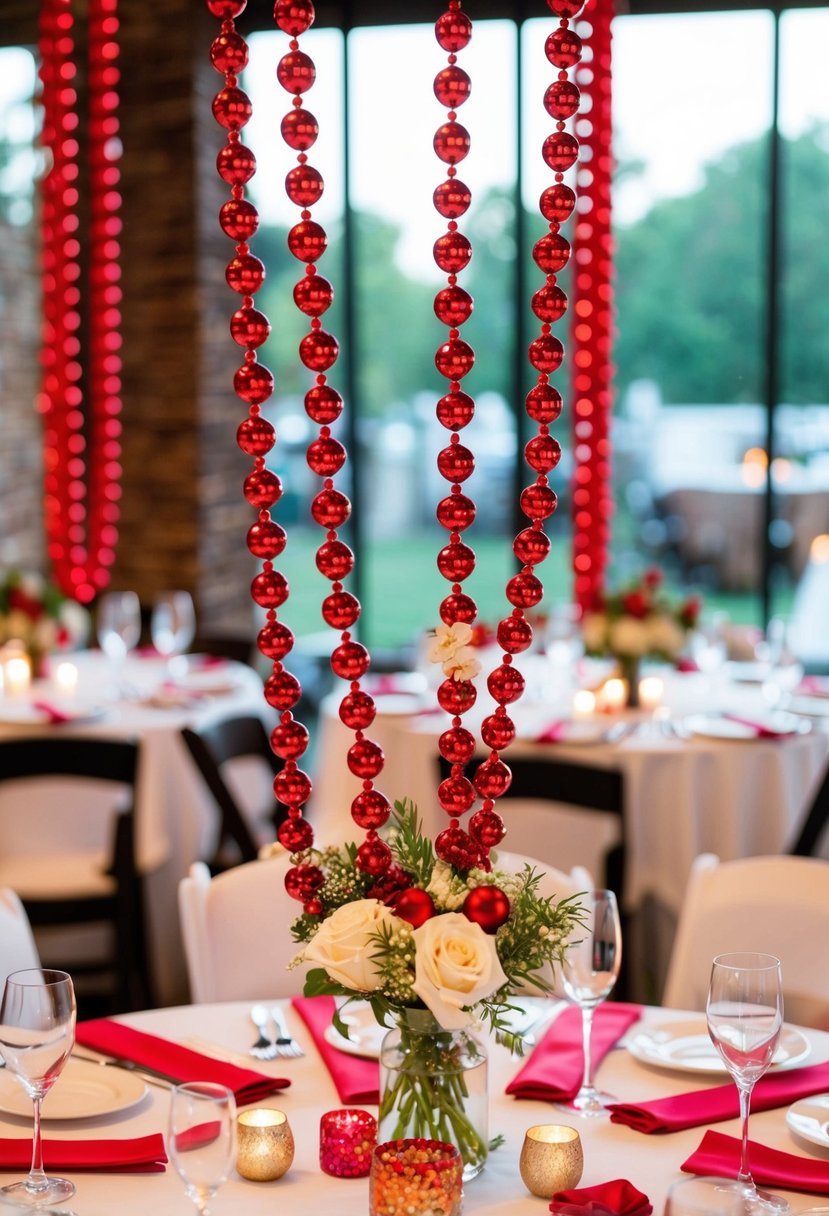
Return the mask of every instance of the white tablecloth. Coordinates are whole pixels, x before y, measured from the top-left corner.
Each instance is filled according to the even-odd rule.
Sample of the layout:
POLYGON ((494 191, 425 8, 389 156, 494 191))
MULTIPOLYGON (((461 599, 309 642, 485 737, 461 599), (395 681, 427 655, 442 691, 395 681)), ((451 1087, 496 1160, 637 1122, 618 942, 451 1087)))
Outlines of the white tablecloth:
MULTIPOLYGON (((99 651, 67 656, 80 671, 73 704, 96 706, 97 716, 51 727, 25 724, 26 698, 17 702, 9 698, 0 704, 0 738, 14 738, 38 730, 139 739, 140 749, 136 813, 137 859, 145 879, 152 967, 158 1003, 169 1004, 187 999, 183 954, 178 928, 177 887, 191 863, 208 852, 217 817, 212 800, 179 734, 185 725, 205 725, 216 718, 245 713, 259 714, 270 725, 276 717, 263 699, 261 679, 251 667, 238 663, 193 664, 178 692, 167 680, 165 661, 152 656, 132 656, 127 663, 120 679, 129 696, 115 697, 110 667, 99 651), (200 685, 208 691, 195 696, 200 685)), ((14 845, 24 851, 46 833, 52 850, 62 830, 71 842, 82 829, 78 817, 55 814, 65 806, 66 790, 55 800, 54 788, 44 783, 41 804, 33 786, 27 782, 24 813, 12 806, 14 845)), ((48 681, 38 682, 32 689, 31 698, 56 701, 58 694, 48 681)), ((84 789, 83 799, 87 804, 91 794, 84 789)), ((73 703, 60 698, 62 709, 73 703)), ((9 789, 10 799, 20 795, 9 789)), ((85 809, 95 814, 91 803, 85 809)))
MULTIPOLYGON (((649 1196, 659 1216, 669 1184, 682 1176, 679 1166, 699 1144, 706 1127, 660 1136, 647 1136, 604 1119, 573 1120, 550 1104, 507 1097, 503 1089, 522 1063, 498 1046, 490 1045, 490 1135, 503 1134, 506 1142, 492 1153, 482 1174, 467 1185, 463 1211, 469 1216, 537 1216, 547 1210, 547 1202, 527 1193, 519 1176, 518 1159, 525 1130, 536 1123, 576 1122, 584 1144, 583 1187, 625 1177, 649 1196)), ((316 1212, 340 1216, 367 1216, 367 1179, 333 1179, 321 1173, 318 1164, 319 1117, 342 1104, 300 1018, 288 1009, 289 1027, 307 1051, 304 1058, 255 1065, 264 1071, 292 1078, 290 1087, 257 1104, 285 1110, 293 1130, 297 1150, 292 1168, 281 1180, 256 1184, 233 1174, 211 1204, 213 1216, 267 1216, 316 1212)), ((161 1216, 184 1216, 193 1209, 172 1166, 163 1175, 76 1174, 77 1195, 68 1205, 81 1216, 145 1216, 151 1211, 161 1216)), ((183 1041, 208 1042, 243 1053, 253 1039, 247 1004, 233 1004, 165 1009, 131 1015, 124 1020, 147 1031, 183 1041)), ((728 1079, 662 1071, 639 1063, 624 1050, 612 1050, 596 1074, 600 1085, 625 1101, 642 1101, 720 1083, 728 1079)), ((66 1137, 127 1137, 166 1131, 169 1098, 164 1089, 149 1086, 145 1098, 127 1113, 74 1122, 44 1123, 45 1134, 66 1137)), ((829 1151, 797 1140, 787 1127, 784 1108, 751 1115, 751 1139, 800 1155, 829 1157, 829 1151)), ((829 1034, 808 1030, 813 1049, 808 1064, 829 1059, 829 1034)), ((26 1120, 0 1115, 2 1135, 27 1134, 26 1120)), ((649 1021, 679 1020, 689 1016, 652 1008, 644 1014, 649 1021)), ((789 1193, 792 1211, 799 1211, 819 1201, 804 1194, 789 1193)), ((715 1125, 724 1134, 739 1135, 738 1120, 715 1125)))

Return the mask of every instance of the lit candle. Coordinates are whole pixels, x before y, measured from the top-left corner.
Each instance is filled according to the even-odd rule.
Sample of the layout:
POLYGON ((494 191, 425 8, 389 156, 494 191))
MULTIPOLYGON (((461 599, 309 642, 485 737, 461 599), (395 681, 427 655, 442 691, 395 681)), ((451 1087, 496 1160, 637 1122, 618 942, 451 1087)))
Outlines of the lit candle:
POLYGON ((286 1114, 280 1110, 269 1108, 244 1110, 237 1116, 237 1150, 236 1169, 242 1177, 255 1181, 271 1181, 282 1177, 292 1165, 295 1149, 293 1135, 286 1114))
POLYGON ((565 1125, 537 1125, 527 1129, 519 1161, 519 1168, 522 1179, 529 1190, 535 1195, 549 1199, 557 1192, 577 1186, 583 1171, 583 1151, 579 1133, 575 1128, 565 1125))
POLYGON ((653 676, 648 676, 638 682, 640 708, 654 710, 661 704, 664 688, 663 679, 653 676))
POLYGON ((601 690, 601 700, 603 708, 609 711, 615 711, 620 710, 625 706, 627 698, 627 688, 626 681, 616 676, 607 680, 601 690))
POLYGON ((579 719, 588 718, 596 711, 596 696, 592 691, 584 689, 579 689, 573 694, 572 709, 573 717, 579 719))
POLYGON ((71 662, 65 661, 58 664, 55 670, 53 678, 56 689, 61 693, 67 696, 72 696, 76 691, 78 679, 78 668, 71 662))
POLYGON ((4 661, 4 688, 7 695, 22 695, 29 689, 31 681, 31 665, 28 656, 20 654, 15 654, 4 661))

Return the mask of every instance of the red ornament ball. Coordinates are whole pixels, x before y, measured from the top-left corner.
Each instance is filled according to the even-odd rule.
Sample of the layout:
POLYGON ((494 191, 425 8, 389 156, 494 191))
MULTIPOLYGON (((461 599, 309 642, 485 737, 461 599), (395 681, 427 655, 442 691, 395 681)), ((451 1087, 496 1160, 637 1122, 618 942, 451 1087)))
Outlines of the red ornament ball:
POLYGON ((452 774, 440 783, 437 793, 441 807, 452 817, 457 817, 468 811, 476 799, 475 790, 471 782, 465 777, 459 774, 452 774))
POLYGON ((245 478, 243 485, 244 498, 253 506, 259 509, 268 508, 272 506, 282 497, 283 490, 281 479, 273 471, 266 469, 256 469, 245 478))
POLYGON ((323 600, 321 612, 324 620, 330 626, 339 630, 348 629, 359 619, 361 612, 360 602, 350 592, 342 591, 333 592, 323 600))
POLYGON ((451 826, 439 833, 435 840, 435 852, 439 858, 461 870, 469 869, 477 862, 479 851, 477 846, 468 833, 459 827, 451 826))
POLYGON ((280 660, 293 648, 294 636, 290 629, 281 622, 274 620, 265 623, 257 635, 257 646, 261 653, 271 660, 280 660))
POLYGON ((442 397, 438 402, 436 408, 436 416, 441 425, 447 429, 456 432, 468 425, 475 413, 475 403, 472 397, 458 389, 442 397))
POLYGON ((265 699, 270 705, 279 710, 291 710, 301 698, 302 690, 299 681, 293 674, 287 671, 274 672, 267 678, 264 688, 265 699))
POLYGON ((322 276, 315 274, 309 275, 298 281, 293 290, 293 298, 297 308, 307 315, 314 317, 319 317, 329 308, 333 300, 333 288, 329 281, 322 276))
POLYGON ((355 641, 342 642, 332 653, 330 661, 332 672, 341 678, 352 681, 357 680, 364 676, 370 664, 370 656, 365 646, 355 641))
POLYGON ((471 203, 471 191, 464 183, 455 178, 448 178, 437 187, 433 194, 433 205, 440 215, 447 219, 457 219, 467 211, 471 203))
MULTIPOLYGON (((523 695, 525 684, 524 676, 511 664, 503 664, 491 672, 487 680, 487 688, 494 700, 501 704, 510 704, 517 700, 523 695)), ((479 788, 480 792, 485 792, 479 788)))
POLYGON ((315 18, 315 10, 312 0, 276 0, 274 11, 274 19, 279 29, 280 29, 291 37, 296 37, 311 27, 315 18))
POLYGON ((469 829, 472 836, 483 848, 495 848, 506 835, 506 828, 503 818, 493 809, 488 809, 481 808, 470 818, 469 829))
POLYGON ((453 53, 463 49, 469 42, 472 36, 472 22, 466 14, 458 10, 454 11, 449 10, 443 13, 438 19, 435 25, 435 34, 438 44, 443 50, 453 53))
POLYGON ((392 862, 392 855, 389 846, 380 838, 369 838, 358 848, 356 856, 356 866, 363 872, 376 877, 385 873, 389 868, 392 862))
POLYGON ((239 397, 251 405, 261 405, 270 397, 274 389, 274 380, 273 373, 266 367, 260 363, 253 362, 241 365, 234 374, 233 384, 234 390, 239 397))
POLYGON ((287 806, 296 807, 302 806, 310 796, 312 789, 312 784, 308 774, 290 764, 286 764, 285 768, 274 778, 273 787, 276 798, 287 806))
POLYGON ((465 764, 470 760, 475 751, 476 743, 474 735, 464 727, 454 726, 441 734, 438 744, 440 755, 451 764, 465 764))
POLYGON ((526 608, 533 607, 539 603, 543 597, 544 591, 542 582, 531 571, 522 571, 510 579, 506 586, 506 595, 510 603, 517 607, 526 608))
POLYGON ((495 750, 504 750, 515 740, 516 730, 513 720, 504 712, 497 712, 484 718, 481 727, 481 737, 485 745, 495 750))
POLYGON ((306 864, 291 867, 285 877, 285 889, 291 897, 300 901, 304 901, 313 898, 325 881, 324 873, 318 866, 306 864))
POLYGON ((438 702, 443 709, 454 716, 462 714, 468 710, 474 705, 477 695, 475 685, 469 681, 461 680, 457 681, 452 678, 448 678, 442 682, 437 691, 438 702))
POLYGON ((389 902, 398 916, 416 928, 435 915, 435 905, 429 893, 420 888, 409 887, 393 896, 389 902))
POLYGON ((276 755, 284 759, 296 759, 304 753, 307 748, 309 740, 309 733, 306 727, 300 722, 293 719, 278 724, 272 731, 270 737, 270 745, 276 755))
POLYGON ((311 419, 320 425, 331 425, 340 415, 343 408, 343 400, 339 392, 329 385, 316 385, 305 394, 304 403, 306 412, 311 419))
POLYGON ((341 701, 339 709, 339 716, 344 725, 353 730, 364 730, 373 723, 376 713, 376 708, 374 700, 369 694, 362 691, 356 691, 347 694, 341 701))
POLYGON ((510 913, 510 901, 499 887, 485 885, 473 889, 466 898, 462 910, 465 916, 471 921, 478 924, 486 933, 493 934, 508 920, 510 913))
POLYGON ((439 610, 439 614, 443 623, 450 624, 460 621, 470 624, 474 622, 477 616, 477 605, 472 597, 462 592, 458 592, 445 597, 441 603, 439 610))
POLYGON ((363 790, 351 803, 351 814, 354 821, 359 827, 366 831, 379 828, 387 822, 391 812, 390 805, 387 798, 377 789, 363 790))
MULTIPOLYGON (((366 738, 362 738, 355 741, 349 749, 346 757, 349 770, 361 779, 371 779, 377 776, 383 768, 384 760, 384 753, 379 744, 366 738)), ((359 825, 365 828, 381 826, 379 824, 366 822, 359 825)), ((387 800, 383 799, 384 805, 387 800)))
POLYGON ((302 818, 284 820, 277 830, 277 838, 280 844, 292 853, 297 853, 313 846, 314 834, 310 823, 302 818))

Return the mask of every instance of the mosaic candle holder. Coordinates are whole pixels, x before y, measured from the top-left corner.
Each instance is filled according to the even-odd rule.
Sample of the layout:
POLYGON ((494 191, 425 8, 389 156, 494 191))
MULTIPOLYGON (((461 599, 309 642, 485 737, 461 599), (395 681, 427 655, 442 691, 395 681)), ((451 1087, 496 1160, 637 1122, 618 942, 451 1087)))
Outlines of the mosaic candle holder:
POLYGON ((440 1141, 417 1138, 393 1140, 377 1145, 372 1156, 369 1192, 369 1216, 398 1216, 403 1211, 409 1216, 460 1216, 463 1198, 463 1161, 456 1146, 440 1141))
POLYGON ((370 1171, 373 1151, 377 1141, 377 1119, 365 1110, 346 1108, 324 1113, 320 1121, 320 1166, 325 1173, 337 1177, 365 1177, 370 1171))

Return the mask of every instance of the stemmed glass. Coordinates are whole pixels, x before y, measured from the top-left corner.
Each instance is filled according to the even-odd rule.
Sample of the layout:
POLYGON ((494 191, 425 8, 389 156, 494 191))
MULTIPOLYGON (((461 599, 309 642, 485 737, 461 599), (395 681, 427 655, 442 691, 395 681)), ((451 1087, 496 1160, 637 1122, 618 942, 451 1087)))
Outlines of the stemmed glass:
POLYGON ((66 972, 54 970, 28 969, 11 973, 6 980, 0 1011, 0 1052, 9 1071, 15 1075, 33 1102, 33 1146, 31 1167, 27 1179, 2 1187, 2 1194, 22 1206, 40 1206, 64 1200, 75 1194, 75 1186, 70 1180, 47 1176, 43 1168, 41 1134, 41 1103, 60 1074, 75 1042, 76 1003, 72 980, 66 972))
POLYGON ((709 1035, 738 1089, 742 1127, 741 1158, 737 1180, 747 1204, 756 1211, 785 1212, 789 1206, 785 1199, 757 1189, 751 1174, 748 1159, 748 1129, 751 1095, 756 1082, 770 1066, 783 1024, 783 1000, 780 961, 772 955, 754 952, 721 954, 713 960, 706 1010, 709 1035))
POLYGON ((194 639, 196 626, 195 609, 191 595, 186 591, 163 591, 155 600, 151 616, 150 628, 153 645, 157 652, 168 660, 168 669, 172 670, 174 659, 185 652, 194 639))
POLYGON ((169 1138, 168 1150, 173 1163, 200 1215, 208 1216, 208 1203, 227 1178, 234 1159, 236 1105, 232 1091, 221 1085, 205 1082, 195 1082, 176 1086, 171 1091, 169 1138))
POLYGON ((137 594, 132 591, 117 591, 104 594, 98 602, 96 613, 96 625, 98 642, 111 664, 116 692, 121 693, 121 679, 127 655, 138 643, 141 630, 140 601, 137 594))
POLYGON ((571 1102, 560 1104, 560 1108, 584 1116, 597 1116, 605 1114, 608 1105, 616 1099, 596 1089, 592 1079, 591 1040, 593 1015, 596 1008, 611 992, 619 975, 622 947, 620 918, 615 894, 611 890, 595 889, 583 901, 586 918, 577 940, 567 948, 562 966, 562 983, 566 997, 582 1009, 584 1068, 582 1085, 571 1102))

